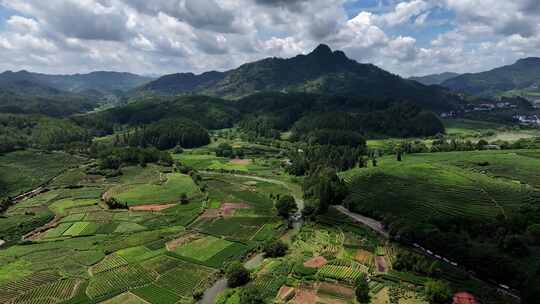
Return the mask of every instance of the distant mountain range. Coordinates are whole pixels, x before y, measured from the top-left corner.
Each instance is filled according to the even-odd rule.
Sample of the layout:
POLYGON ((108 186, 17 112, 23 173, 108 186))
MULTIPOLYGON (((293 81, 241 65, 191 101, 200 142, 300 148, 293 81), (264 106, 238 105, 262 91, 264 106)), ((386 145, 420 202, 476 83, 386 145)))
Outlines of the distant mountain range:
POLYGON ((297 56, 289 59, 275 58, 269 58, 254 62, 245 64, 236 69, 224 72, 208 72, 200 75, 190 74, 180 74, 166 75, 139 88, 135 91, 140 94, 148 93, 161 95, 190 94, 201 94, 232 99, 238 99, 255 93, 266 92, 299 93, 297 92, 331 95, 353 96, 378 99, 393 99, 397 101, 410 101, 429 109, 440 110, 452 108, 460 101, 458 97, 439 87, 427 86, 411 80, 407 80, 383 70, 372 64, 362 64, 350 59, 342 51, 332 51, 327 45, 319 45, 311 54, 297 56))
POLYGON ((445 73, 438 74, 434 74, 417 77, 411 77, 408 79, 413 80, 419 82, 425 85, 439 85, 448 80, 455 77, 459 76, 461 74, 449 72, 445 72, 445 73))
POLYGON ((112 94, 129 91, 146 83, 154 79, 129 73, 99 71, 86 74, 62 75, 52 75, 36 73, 25 71, 14 72, 8 71, 0 74, 0 88, 9 89, 16 92, 20 89, 23 93, 27 87, 40 87, 45 90, 45 93, 50 93, 54 90, 59 91, 55 93, 67 92, 84 95, 91 94, 91 95, 100 94, 112 94))
POLYGON ((63 116, 90 111, 97 107, 101 103, 114 103, 119 97, 153 79, 129 73, 109 72, 94 72, 86 74, 62 75, 51 75, 21 71, 17 72, 7 71, 0 74, 0 112, 15 113, 34 113, 52 116, 63 116))
POLYGON ((518 60, 515 64, 500 67, 489 71, 478 73, 468 73, 446 80, 440 84, 454 91, 473 95, 490 97, 504 95, 518 95, 526 97, 535 95, 540 96, 540 58, 531 57, 518 60))

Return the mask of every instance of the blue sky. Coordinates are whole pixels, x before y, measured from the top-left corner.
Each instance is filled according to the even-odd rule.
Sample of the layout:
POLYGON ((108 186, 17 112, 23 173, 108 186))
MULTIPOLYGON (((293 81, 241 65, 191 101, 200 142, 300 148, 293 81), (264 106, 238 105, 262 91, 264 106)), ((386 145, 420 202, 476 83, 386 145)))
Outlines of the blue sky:
POLYGON ((348 56, 361 62, 373 63, 402 76, 419 75, 449 71, 464 72, 478 72, 511 63, 520 58, 540 55, 540 1, 534 0, 237 0, 0 0, 0 70, 27 70, 49 73, 72 73, 99 70, 114 70, 148 74, 163 74, 177 72, 199 72, 234 68, 243 63, 271 56, 290 57, 300 53, 308 53, 320 43, 326 43, 334 49, 344 50, 348 56))

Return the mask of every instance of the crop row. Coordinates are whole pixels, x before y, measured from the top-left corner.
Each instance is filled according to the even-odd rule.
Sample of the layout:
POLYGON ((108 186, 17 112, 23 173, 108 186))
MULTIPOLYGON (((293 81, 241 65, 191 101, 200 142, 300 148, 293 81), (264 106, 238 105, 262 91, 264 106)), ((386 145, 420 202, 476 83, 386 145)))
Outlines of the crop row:
POLYGON ((161 276, 155 284, 159 286, 168 289, 181 296, 192 296, 193 292, 194 291, 205 283, 208 278, 212 275, 213 271, 205 267, 185 262, 185 263, 169 271, 161 276))
POLYGON ((68 300, 73 296, 74 290, 81 282, 76 279, 66 279, 40 286, 31 290, 23 295, 17 298, 14 303, 34 304, 38 304, 43 303, 48 300, 54 299, 56 303, 57 302, 62 302, 68 300))
POLYGON ((106 257, 99 263, 93 266, 90 270, 91 273, 95 275, 96 274, 114 269, 115 268, 123 266, 126 266, 128 263, 124 258, 118 255, 114 254, 113 254, 106 257))
POLYGON ((323 277, 328 278, 344 281, 354 282, 365 272, 357 268, 344 266, 332 265, 325 265, 319 270, 317 274, 323 277))
POLYGON ((117 294, 130 289, 141 287, 153 281, 157 275, 156 273, 147 271, 138 265, 127 265, 103 272, 99 273, 93 277, 91 279, 87 289, 87 294, 90 298, 97 299, 105 298, 109 295, 117 294))

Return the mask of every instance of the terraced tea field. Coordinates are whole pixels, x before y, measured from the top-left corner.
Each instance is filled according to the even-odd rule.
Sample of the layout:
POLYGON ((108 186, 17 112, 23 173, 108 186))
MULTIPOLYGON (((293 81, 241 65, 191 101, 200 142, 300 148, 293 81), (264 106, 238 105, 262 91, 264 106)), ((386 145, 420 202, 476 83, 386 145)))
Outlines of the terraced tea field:
POLYGON ((540 193, 534 188, 538 185, 538 174, 540 167, 540 160, 511 151, 484 151, 480 152, 462 152, 419 154, 406 155, 404 162, 398 162, 389 157, 382 158, 378 167, 352 171, 342 174, 349 184, 353 192, 346 203, 354 210, 365 212, 372 212, 377 215, 394 214, 403 217, 429 219, 455 217, 481 220, 494 218, 499 215, 503 216, 520 206, 540 199, 540 193))

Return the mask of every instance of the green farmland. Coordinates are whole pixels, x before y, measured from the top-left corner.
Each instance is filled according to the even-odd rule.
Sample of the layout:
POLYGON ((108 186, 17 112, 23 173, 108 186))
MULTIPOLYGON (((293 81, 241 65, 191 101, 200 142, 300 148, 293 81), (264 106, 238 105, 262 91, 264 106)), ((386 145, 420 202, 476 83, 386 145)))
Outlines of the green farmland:
MULTIPOLYGON (((47 185, 47 191, 17 203, 4 214, 1 238, 10 242, 0 252, 0 302, 9 304, 22 303, 95 304, 100 303, 169 304, 195 303, 214 282, 218 281, 232 261, 250 261, 251 281, 242 288, 226 288, 210 303, 239 304, 243 288, 256 288, 266 303, 272 303, 281 287, 293 288, 300 298, 304 294, 316 294, 318 303, 339 304, 354 303, 354 281, 365 274, 370 276, 370 295, 380 303, 402 303, 402 299, 414 299, 415 303, 427 303, 423 291, 429 275, 412 271, 393 269, 399 254, 411 250, 383 238, 332 209, 305 221, 304 226, 289 229, 274 207, 276 197, 291 194, 298 200, 302 200, 301 179, 294 179, 284 173, 274 148, 236 143, 262 152, 239 162, 213 155, 214 144, 174 155, 175 166, 152 164, 145 166, 122 166, 119 174, 108 176, 88 172, 86 165, 74 165, 47 185), (259 254, 265 242, 281 238, 290 247, 284 257, 263 257, 259 254), (107 198, 114 198, 123 204, 122 208, 112 210, 106 203, 107 198), (179 165, 197 169, 189 174, 179 173, 179 165), (324 263, 311 269, 310 262, 322 259, 324 263)), ((462 153, 439 153, 404 156, 404 162, 399 163, 389 156, 381 158, 377 168, 352 169, 341 176, 355 187, 349 202, 366 201, 358 211, 374 209, 382 215, 398 213, 408 220, 454 216, 480 221, 510 213, 535 194, 532 188, 537 182, 537 172, 529 167, 540 160, 540 152, 518 151, 471 152, 466 158, 462 153), (392 187, 393 191, 382 191, 380 185, 392 187), (399 199, 402 205, 388 204, 399 199), (422 200, 414 194, 422 192, 422 200)), ((448 268, 444 278, 453 288, 472 292, 487 303, 505 303, 506 298, 493 297, 493 291, 454 268, 448 268)))

